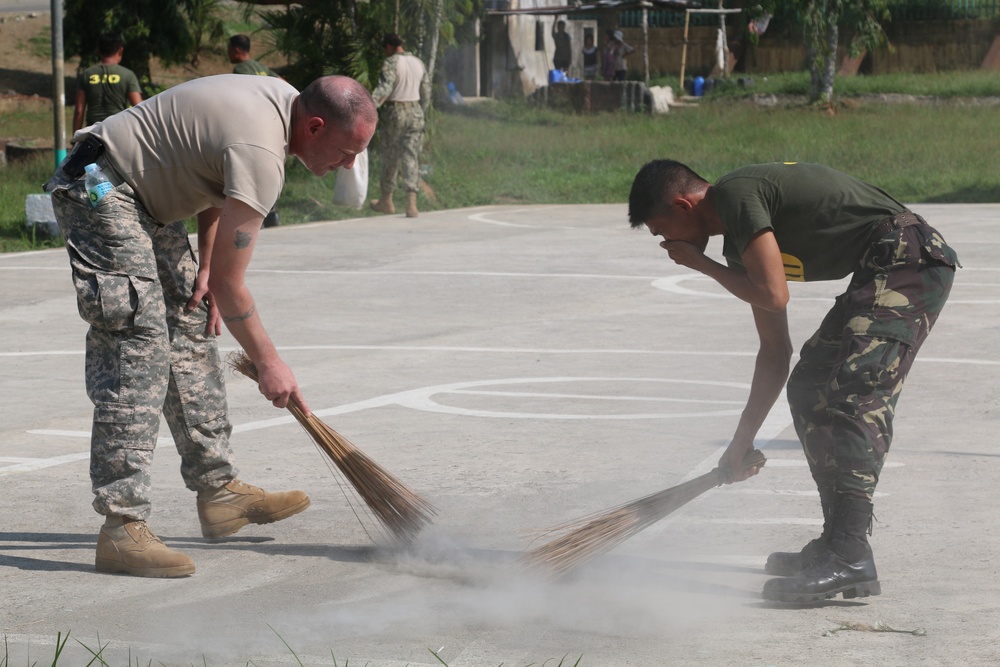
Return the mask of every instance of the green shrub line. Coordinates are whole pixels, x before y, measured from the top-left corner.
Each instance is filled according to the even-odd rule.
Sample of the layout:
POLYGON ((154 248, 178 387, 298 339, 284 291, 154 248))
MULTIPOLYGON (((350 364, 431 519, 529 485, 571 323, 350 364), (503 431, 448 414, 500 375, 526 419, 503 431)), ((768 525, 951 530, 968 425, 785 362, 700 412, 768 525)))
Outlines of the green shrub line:
MULTIPOLYGON (((741 99, 774 83, 768 94, 792 95, 797 86, 807 86, 805 75, 780 75, 742 89, 736 84, 707 97, 694 108, 678 108, 659 116, 627 113, 575 114, 536 107, 524 102, 485 101, 434 111, 423 159, 431 168, 420 203, 421 211, 493 205, 576 204, 625 203, 634 174, 647 160, 668 157, 685 162, 710 181, 743 164, 778 161, 807 161, 827 164, 878 185, 905 203, 1000 203, 1000 185, 993 162, 1000 151, 1000 132, 996 132, 999 104, 969 104, 953 91, 998 92, 1000 79, 987 86, 981 73, 857 77, 838 80, 838 86, 865 96, 874 91, 941 97, 942 103, 883 103, 867 99, 823 110, 796 101, 767 107, 741 99)), ((0 253, 58 246, 60 242, 30 236, 25 228, 24 205, 27 194, 38 193, 53 168, 51 155, 7 165, 0 180, 0 253)), ((374 216, 372 212, 333 205, 333 174, 318 180, 293 159, 287 168, 285 189, 277 205, 283 225, 374 216)), ((49 136, 52 116, 43 110, 19 112, 0 116, 0 136, 49 136)), ((370 160, 369 198, 378 198, 377 135, 370 160)), ((396 189, 397 205, 402 206, 403 191, 396 189)))

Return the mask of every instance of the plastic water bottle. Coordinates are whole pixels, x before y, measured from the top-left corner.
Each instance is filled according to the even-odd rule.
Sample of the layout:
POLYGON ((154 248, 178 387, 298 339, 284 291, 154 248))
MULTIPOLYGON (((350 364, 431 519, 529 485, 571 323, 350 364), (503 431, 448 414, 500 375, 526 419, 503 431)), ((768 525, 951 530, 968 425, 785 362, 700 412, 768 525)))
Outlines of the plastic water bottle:
POLYGON ((109 180, 96 163, 91 163, 85 167, 86 176, 85 183, 89 199, 92 207, 96 207, 98 203, 113 187, 109 180))

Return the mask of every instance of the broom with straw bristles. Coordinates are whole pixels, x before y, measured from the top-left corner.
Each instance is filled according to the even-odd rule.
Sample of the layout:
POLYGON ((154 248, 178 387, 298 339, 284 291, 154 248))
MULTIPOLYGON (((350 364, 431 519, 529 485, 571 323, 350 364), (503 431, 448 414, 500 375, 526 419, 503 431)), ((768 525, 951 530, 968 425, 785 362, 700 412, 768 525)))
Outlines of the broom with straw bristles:
MULTIPOLYGON (((317 447, 337 469, 347 480, 377 520, 399 540, 411 540, 423 527, 431 522, 431 516, 437 513, 435 508, 360 450, 355 445, 313 414, 306 416, 301 407, 290 402, 287 408, 313 440, 317 447)), ((257 368, 243 350, 230 353, 228 360, 230 366, 236 371, 258 382, 257 368)), ((374 540, 351 501, 346 489, 341 485, 349 504, 370 537, 374 540)))
MULTIPOLYGON (((678 485, 605 511, 589 515, 544 531, 543 535, 560 535, 521 556, 519 563, 524 570, 554 575, 562 575, 594 557, 610 550, 623 541, 670 514, 705 492, 726 482, 728 472, 716 467, 710 472, 678 485)), ((766 460, 760 450, 751 450, 742 462, 744 469, 763 466, 766 460)))

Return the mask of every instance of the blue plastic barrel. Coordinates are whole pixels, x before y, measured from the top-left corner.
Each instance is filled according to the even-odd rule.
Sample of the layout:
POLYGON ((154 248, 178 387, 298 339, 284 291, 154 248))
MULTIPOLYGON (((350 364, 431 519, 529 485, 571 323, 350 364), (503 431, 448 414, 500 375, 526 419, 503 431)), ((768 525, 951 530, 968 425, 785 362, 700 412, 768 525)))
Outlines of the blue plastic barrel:
POLYGON ((704 86, 705 82, 704 77, 698 76, 693 79, 693 94, 695 97, 699 97, 703 95, 704 91, 704 86))

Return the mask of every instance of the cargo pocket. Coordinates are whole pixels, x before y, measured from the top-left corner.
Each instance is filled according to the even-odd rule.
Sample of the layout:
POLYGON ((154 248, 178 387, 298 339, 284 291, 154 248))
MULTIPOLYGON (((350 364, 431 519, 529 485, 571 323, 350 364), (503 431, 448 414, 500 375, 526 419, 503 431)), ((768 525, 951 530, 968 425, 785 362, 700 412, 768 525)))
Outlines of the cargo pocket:
POLYGON ((129 403, 96 403, 94 408, 92 451, 100 458, 111 459, 117 456, 115 452, 122 450, 152 451, 156 445, 155 430, 158 426, 159 411, 129 403))
POLYGON ((948 266, 954 268, 961 266, 956 253, 950 246, 944 244, 943 240, 935 232, 930 239, 925 242, 921 249, 922 259, 926 264, 935 265, 933 264, 948 266))
POLYGON ((106 331, 122 331, 133 327, 139 303, 139 294, 130 276, 83 269, 74 264, 73 271, 73 279, 77 294, 79 311, 82 318, 92 326, 106 331))
POLYGON ((841 437, 838 441, 838 465, 842 471, 872 471, 888 450, 892 435, 892 422, 896 401, 914 358, 914 350, 909 344, 892 337, 861 335, 852 335, 845 342, 846 357, 836 372, 833 389, 828 396, 830 413, 842 419, 841 437))

